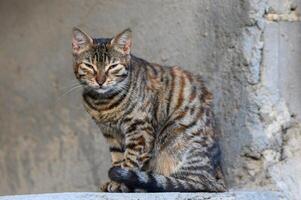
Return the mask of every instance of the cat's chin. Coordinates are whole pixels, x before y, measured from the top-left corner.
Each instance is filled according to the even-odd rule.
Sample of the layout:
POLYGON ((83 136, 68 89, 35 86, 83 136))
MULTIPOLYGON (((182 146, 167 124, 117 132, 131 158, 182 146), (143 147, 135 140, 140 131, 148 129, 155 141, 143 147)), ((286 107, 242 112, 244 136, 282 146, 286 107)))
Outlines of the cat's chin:
POLYGON ((97 93, 102 94, 104 94, 110 91, 110 89, 108 88, 96 88, 98 89, 94 89, 97 93))
POLYGON ((98 88, 94 88, 93 90, 100 95, 102 95, 106 96, 111 94, 117 91, 115 90, 110 87, 100 87, 98 88))

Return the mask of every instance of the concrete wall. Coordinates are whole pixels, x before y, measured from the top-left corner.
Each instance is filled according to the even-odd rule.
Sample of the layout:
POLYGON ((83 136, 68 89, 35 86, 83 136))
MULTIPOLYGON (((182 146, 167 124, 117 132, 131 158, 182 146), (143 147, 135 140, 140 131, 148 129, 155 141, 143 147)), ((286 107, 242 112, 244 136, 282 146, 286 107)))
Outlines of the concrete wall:
POLYGON ((298 123, 301 119, 301 70, 300 66, 301 60, 301 19, 300 15, 301 11, 301 0, 287 0, 277 1, 269 0, 267 2, 269 6, 266 16, 267 21, 264 36, 265 44, 263 62, 265 69, 266 79, 270 89, 275 94, 277 92, 281 100, 285 103, 290 114, 291 119, 287 126, 282 127, 282 133, 279 141, 280 145, 279 158, 275 160, 271 164, 266 167, 269 175, 273 181, 288 197, 288 199, 299 199, 301 194, 301 175, 300 171, 301 167, 301 129, 298 123))
POLYGON ((270 13, 275 13, 283 17, 283 19, 269 21, 267 29, 269 42, 271 46, 269 50, 272 53, 278 55, 276 59, 274 56, 274 63, 278 66, 279 72, 279 77, 278 86, 280 90, 281 94, 284 98, 292 114, 296 116, 299 121, 301 120, 301 105, 300 101, 301 97, 301 88, 300 90, 301 82, 301 69, 300 65, 301 57, 300 59, 301 51, 301 27, 300 16, 301 0, 296 0, 284 1, 276 3, 274 0, 270 0, 270 13))
POLYGON ((298 16, 301 7, 300 2, 263 0, 218 0, 214 1, 148 0, 134 1, 130 0, 74 1, 39 1, 35 0, 25 1, 9 0, 0 2, 1 25, 0 38, 0 95, 0 173, 2 177, 0 184, 0 194, 12 194, 71 191, 96 191, 99 184, 106 180, 106 172, 109 167, 109 157, 107 147, 97 127, 83 109, 81 103, 80 88, 64 96, 63 94, 76 82, 72 73, 71 54, 71 29, 75 24, 94 36, 111 36, 127 27, 131 27, 134 33, 133 53, 150 61, 172 65, 176 64, 203 75, 215 96, 215 111, 222 144, 224 169, 228 183, 231 188, 280 189, 297 193, 299 187, 287 189, 282 185, 296 185, 294 181, 287 183, 289 174, 278 177, 275 170, 287 168, 287 163, 296 162, 296 156, 300 149, 290 147, 299 145, 301 131, 297 123, 301 114, 300 93, 300 50, 300 24, 298 16))

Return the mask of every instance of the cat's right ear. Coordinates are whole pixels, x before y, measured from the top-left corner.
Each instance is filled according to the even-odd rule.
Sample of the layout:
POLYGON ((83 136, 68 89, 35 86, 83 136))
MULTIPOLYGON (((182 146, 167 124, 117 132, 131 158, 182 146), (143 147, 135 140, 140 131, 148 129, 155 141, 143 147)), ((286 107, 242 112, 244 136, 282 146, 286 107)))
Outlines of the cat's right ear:
POLYGON ((93 45, 93 39, 87 34, 79 29, 80 28, 74 27, 72 30, 72 49, 74 54, 78 54, 83 51, 89 48, 93 45))

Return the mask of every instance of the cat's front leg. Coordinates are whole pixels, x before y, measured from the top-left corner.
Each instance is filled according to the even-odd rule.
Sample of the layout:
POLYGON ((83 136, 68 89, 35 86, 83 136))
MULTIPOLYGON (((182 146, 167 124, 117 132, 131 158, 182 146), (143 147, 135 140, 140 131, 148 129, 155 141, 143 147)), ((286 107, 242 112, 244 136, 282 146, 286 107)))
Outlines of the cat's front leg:
POLYGON ((103 192, 130 192, 129 188, 122 183, 118 183, 114 181, 109 181, 107 182, 100 187, 100 191, 103 192))
POLYGON ((109 144, 109 149, 111 154, 111 158, 112 166, 121 166, 124 160, 124 152, 125 154, 124 146, 120 141, 114 138, 107 138, 107 140, 109 144))
POLYGON ((137 168, 141 169, 148 162, 151 157, 151 153, 153 149, 154 143, 154 129, 151 124, 147 120, 137 119, 133 119, 126 124, 125 125, 125 146, 124 161, 121 166, 121 167, 126 168, 137 168))
MULTIPOLYGON (((124 161, 124 145, 122 142, 122 138, 118 137, 118 134, 115 134, 114 130, 110 128, 106 127, 101 127, 102 129, 103 134, 107 141, 108 142, 111 155, 111 158, 112 166, 121 166, 121 165, 124 161)), ((129 189, 123 184, 115 182, 110 180, 102 185, 100 188, 100 191, 105 192, 129 192, 129 189)))

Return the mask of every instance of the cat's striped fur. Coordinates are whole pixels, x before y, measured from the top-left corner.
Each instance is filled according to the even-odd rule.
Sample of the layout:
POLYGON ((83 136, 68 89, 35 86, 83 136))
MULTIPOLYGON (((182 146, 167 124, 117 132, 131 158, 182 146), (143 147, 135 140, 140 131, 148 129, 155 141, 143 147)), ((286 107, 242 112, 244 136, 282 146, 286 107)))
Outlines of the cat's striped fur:
POLYGON ((84 87, 83 99, 85 108, 99 126, 110 147, 113 167, 109 171, 110 181, 102 186, 102 191, 117 192, 124 192, 141 190, 151 192, 167 191, 172 192, 204 191, 211 192, 226 190, 220 166, 220 152, 215 131, 213 125, 212 106, 211 108, 212 94, 208 91, 199 75, 195 75, 178 67, 167 67, 145 61, 130 54, 131 44, 131 31, 127 29, 112 39, 93 39, 78 29, 74 27, 73 36, 74 70, 77 77, 84 87))

